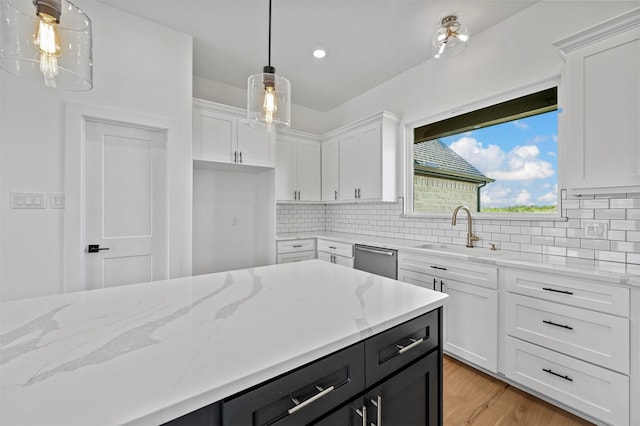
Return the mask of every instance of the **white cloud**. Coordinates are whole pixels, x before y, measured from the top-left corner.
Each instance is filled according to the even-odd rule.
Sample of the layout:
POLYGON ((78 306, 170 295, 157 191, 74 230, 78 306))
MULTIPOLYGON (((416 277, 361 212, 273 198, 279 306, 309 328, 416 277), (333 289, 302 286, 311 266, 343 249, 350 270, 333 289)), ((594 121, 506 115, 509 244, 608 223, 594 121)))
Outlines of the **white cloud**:
POLYGON ((546 193, 538 197, 537 200, 539 203, 543 203, 551 205, 557 205, 558 186, 559 185, 555 184, 552 191, 546 193))
POLYGON ((499 146, 491 144, 485 147, 483 143, 474 138, 468 137, 462 137, 451 144, 449 147, 487 176, 497 180, 517 181, 521 180, 542 179, 552 176, 555 172, 551 163, 539 159, 540 151, 536 145, 515 146, 509 153, 505 153, 499 146))
POLYGON ((530 140, 531 143, 536 143, 534 144, 540 143, 547 142, 545 141, 549 140, 548 136, 542 135, 537 135, 530 140))
POLYGON ((506 158, 506 154, 499 146, 490 144, 486 147, 480 142, 474 138, 468 137, 463 137, 451 144, 450 148, 482 172, 486 173, 491 170, 499 169, 506 158))
POLYGON ((518 121, 520 120, 516 120, 512 122, 516 128, 523 130, 527 130, 530 128, 528 124, 518 121))
POLYGON ((526 189, 522 189, 519 193, 516 198, 516 205, 529 205, 531 200, 531 195, 526 189))

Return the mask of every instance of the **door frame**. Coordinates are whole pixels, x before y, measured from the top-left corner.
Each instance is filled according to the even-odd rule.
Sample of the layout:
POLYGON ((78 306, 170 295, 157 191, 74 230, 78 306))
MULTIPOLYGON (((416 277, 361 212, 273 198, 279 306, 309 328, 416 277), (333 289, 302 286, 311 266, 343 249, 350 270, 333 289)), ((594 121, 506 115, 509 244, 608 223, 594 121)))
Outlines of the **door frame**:
POLYGON ((191 143, 179 144, 181 135, 179 123, 168 119, 101 107, 67 102, 65 106, 65 159, 64 172, 65 206, 63 237, 63 261, 64 265, 63 292, 85 291, 84 262, 84 224, 85 202, 84 198, 85 182, 86 121, 94 121, 132 126, 166 133, 166 142, 167 240, 167 277, 190 275, 189 262, 185 268, 185 260, 190 258, 190 252, 184 254, 184 248, 191 245, 190 239, 186 242, 184 234, 190 235, 191 222, 186 219, 192 215, 189 200, 183 200, 180 195, 185 192, 189 194, 192 181, 183 175, 190 172, 190 168, 185 169, 185 164, 191 165, 191 143), (189 232, 182 232, 185 226, 189 227, 189 232))

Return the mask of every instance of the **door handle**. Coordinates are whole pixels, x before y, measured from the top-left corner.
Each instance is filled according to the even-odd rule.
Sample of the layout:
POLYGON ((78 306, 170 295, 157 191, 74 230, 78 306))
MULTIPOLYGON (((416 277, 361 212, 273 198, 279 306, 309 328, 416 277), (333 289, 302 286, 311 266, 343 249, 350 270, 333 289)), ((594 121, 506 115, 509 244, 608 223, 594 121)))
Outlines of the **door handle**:
POLYGON ((96 244, 90 244, 89 246, 88 244, 88 248, 87 252, 90 253, 98 253, 99 251, 108 250, 110 249, 107 247, 100 248, 100 246, 96 244))

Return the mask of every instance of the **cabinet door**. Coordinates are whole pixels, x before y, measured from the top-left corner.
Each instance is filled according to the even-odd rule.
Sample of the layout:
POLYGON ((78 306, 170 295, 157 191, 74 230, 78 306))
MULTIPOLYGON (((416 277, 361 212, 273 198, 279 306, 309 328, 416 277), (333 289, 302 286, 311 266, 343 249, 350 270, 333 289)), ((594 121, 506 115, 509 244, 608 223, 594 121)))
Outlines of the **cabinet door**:
POLYGON ((220 162, 229 163, 234 162, 235 142, 237 139, 237 119, 233 116, 218 113, 199 108, 194 108, 193 117, 193 158, 197 160, 220 162))
POLYGON ((251 127, 245 119, 239 119, 238 124, 237 139, 238 163, 249 165, 271 167, 275 166, 275 147, 273 134, 267 131, 266 126, 257 124, 256 127, 251 127))
POLYGON ((335 201, 339 199, 339 138, 334 138, 327 141, 323 142, 322 147, 322 201, 335 201))
POLYGON ((440 372, 441 356, 440 351, 434 351, 409 367, 397 373, 365 394, 365 402, 368 424, 390 426, 422 426, 442 424, 441 394, 442 395, 440 372))
POLYGON ((310 142, 298 140, 296 147, 296 175, 297 189, 299 192, 299 200, 306 201, 319 201, 321 198, 321 190, 320 185, 321 179, 320 148, 320 144, 315 142, 310 142))
POLYGON ((381 194, 382 184, 381 180, 382 176, 382 149, 381 145, 382 141, 381 128, 381 124, 375 124, 361 129, 358 133, 358 158, 360 165, 358 172, 358 176, 359 199, 366 200, 376 200, 381 198, 381 194))
POLYGON ((449 302, 444 306, 443 331, 444 351, 451 353, 490 371, 497 372, 498 300, 497 291, 473 285, 461 283, 453 280, 443 280, 443 291, 449 295, 449 302))
MULTIPOLYGON (((565 156, 567 163, 567 184, 571 194, 609 192, 631 192, 630 186, 637 189, 640 184, 640 119, 640 27, 593 43, 568 54, 566 77, 569 88, 563 87, 566 117, 560 123, 568 128, 561 143, 569 145, 565 156)), ((564 133, 561 126, 560 137, 564 133)))
POLYGON ((339 166, 339 192, 339 196, 340 200, 355 200, 357 197, 358 178, 360 165, 358 142, 358 133, 355 131, 340 137, 339 148, 339 155, 340 159, 339 166))
POLYGON ((275 173, 275 184, 276 200, 295 200, 295 191, 297 191, 295 179, 296 164, 295 151, 296 145, 295 140, 279 137, 277 144, 277 159, 275 173))

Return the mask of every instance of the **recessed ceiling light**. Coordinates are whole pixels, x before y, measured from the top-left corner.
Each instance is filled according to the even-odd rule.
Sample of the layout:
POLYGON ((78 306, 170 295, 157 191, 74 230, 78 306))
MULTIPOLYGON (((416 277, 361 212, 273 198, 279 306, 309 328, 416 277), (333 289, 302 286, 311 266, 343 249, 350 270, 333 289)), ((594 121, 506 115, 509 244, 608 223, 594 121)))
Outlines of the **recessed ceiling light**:
POLYGON ((316 58, 320 59, 325 57, 326 55, 326 51, 323 49, 317 49, 313 51, 313 56, 316 58))

